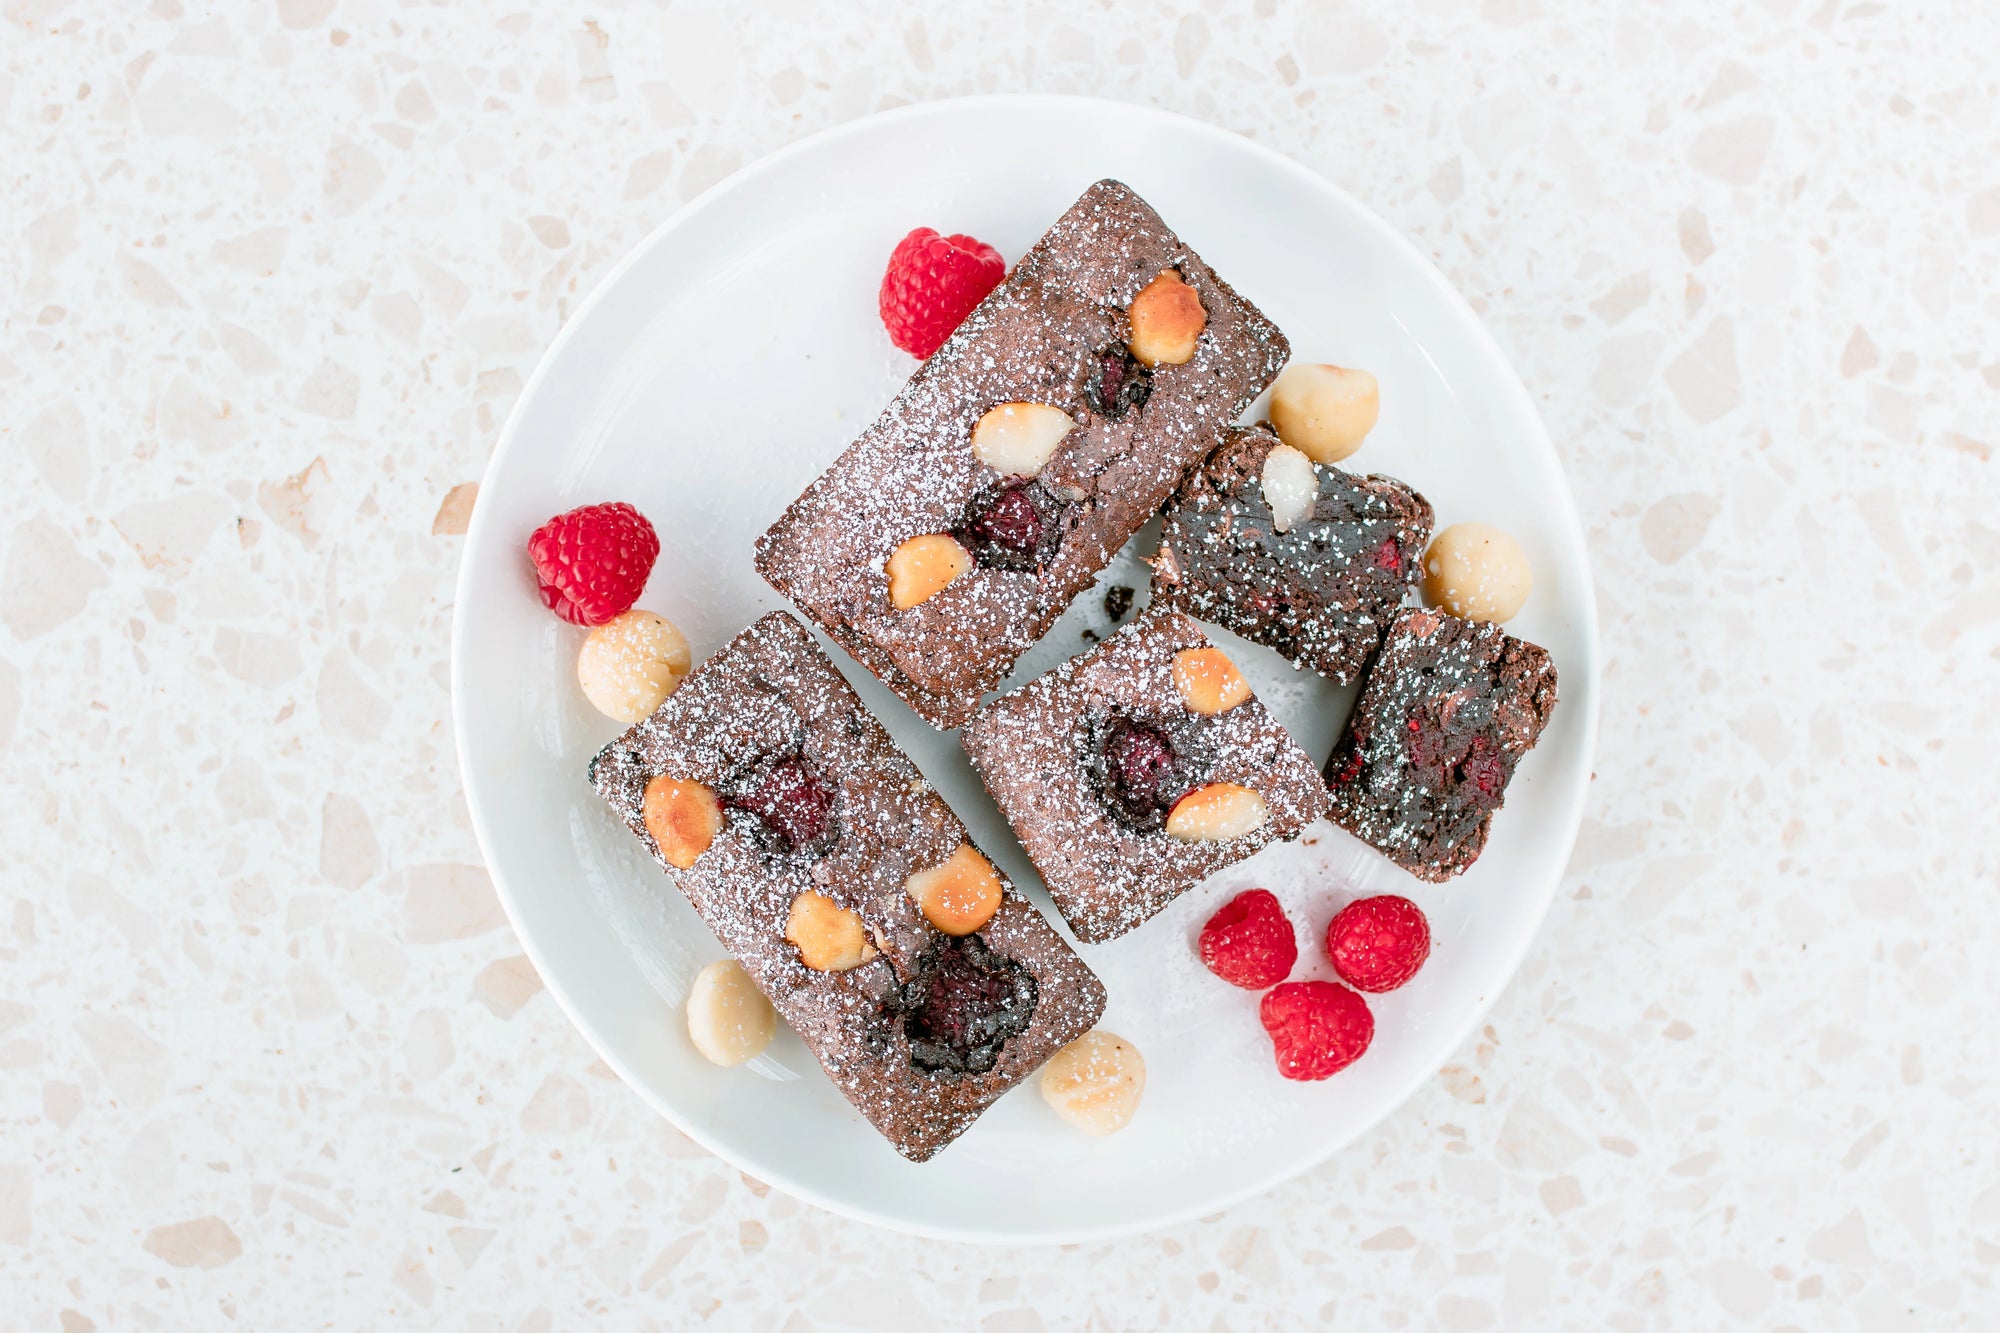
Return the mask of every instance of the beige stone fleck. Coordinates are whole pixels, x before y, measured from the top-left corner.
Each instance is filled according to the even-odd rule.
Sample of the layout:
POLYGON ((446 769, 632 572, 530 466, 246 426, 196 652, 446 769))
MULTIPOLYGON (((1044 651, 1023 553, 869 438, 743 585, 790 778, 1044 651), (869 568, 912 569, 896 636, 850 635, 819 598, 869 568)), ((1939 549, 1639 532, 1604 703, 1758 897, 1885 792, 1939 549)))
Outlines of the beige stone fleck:
POLYGON ((28 1163, 0 1163, 0 1243, 25 1248, 33 1239, 34 1195, 34 1170, 28 1163))
POLYGON ((526 955, 518 955, 488 964, 473 981, 473 992, 476 998, 500 1019, 510 1018, 529 1000, 543 989, 542 980, 526 955))
POLYGON ((66 396, 40 412, 19 429, 15 439, 53 494, 73 504, 81 502, 86 494, 92 471, 92 454, 89 432, 75 398, 66 396))
POLYGON ((204 82, 178 69, 167 70, 147 82, 134 99, 145 135, 156 140, 189 139, 208 144, 226 144, 236 137, 241 121, 236 107, 204 82))
POLYGON ((371 742, 381 735, 390 715, 390 700, 360 677, 350 653, 338 647, 328 654, 322 665, 315 696, 320 721, 328 734, 338 739, 356 742, 371 742))
POLYGON ((342 888, 358 888, 380 872, 382 860, 381 849, 367 812, 357 799, 343 793, 331 792, 324 798, 321 811, 320 873, 328 882, 342 888))
POLYGON ((257 493, 259 504, 278 526, 291 533, 310 548, 317 542, 329 513, 333 496, 328 469, 323 459, 316 457, 297 474, 279 481, 259 483, 257 493))
POLYGON ((127 506, 112 516, 112 524, 138 556, 143 567, 177 578, 183 577, 233 508, 227 497, 216 492, 187 491, 171 497, 127 506))
POLYGON ((561 1074, 551 1073, 546 1076, 521 1112, 520 1123, 523 1130, 535 1135, 558 1135, 576 1132, 589 1124, 591 1112, 590 1095, 584 1088, 561 1074))
POLYGON ((380 189, 385 179, 385 173, 380 161, 369 149, 353 143, 343 143, 329 150, 323 188, 328 214, 336 218, 350 216, 365 207, 380 189))
POLYGON ((1639 526, 1641 541, 1650 557, 1663 564, 1674 564, 1700 545, 1710 525, 1721 510, 1721 502, 1712 495, 1687 493, 1667 497, 1649 506, 1641 516, 1639 526))
POLYGON ((330 420, 348 420, 355 415, 359 398, 360 385, 358 375, 353 371, 329 359, 322 359, 317 367, 300 387, 292 403, 299 411, 330 420))
POLYGON ((213 1269, 230 1263, 242 1254, 242 1245, 235 1233, 222 1218, 210 1215, 171 1225, 153 1228, 145 1237, 143 1248, 174 1267, 213 1269))
POLYGON ((69 534, 44 514, 37 514, 15 528, 4 566, 0 571, 0 618, 19 640, 34 639, 73 619, 85 609, 93 593, 107 585, 106 573, 78 551, 69 534))
POLYGON ((1697 422, 1705 425, 1721 418, 1741 403, 1742 395, 1733 319, 1720 314, 1705 328, 1698 338, 1668 365, 1664 377, 1684 410, 1697 422))
POLYGON ((1776 128, 1775 118, 1758 111, 1703 130, 1697 135, 1688 152, 1688 162, 1698 171, 1734 185, 1748 185, 1757 179, 1770 153, 1776 128))
POLYGON ((1879 350, 1864 328, 1857 325, 1851 331, 1840 360, 1840 372, 1843 376, 1852 377, 1875 367, 1880 361, 1879 350))
POLYGON ((410 944, 432 944, 469 938, 503 927, 507 921, 484 868, 476 865, 438 863, 413 867, 399 877, 404 919, 403 939, 410 944))

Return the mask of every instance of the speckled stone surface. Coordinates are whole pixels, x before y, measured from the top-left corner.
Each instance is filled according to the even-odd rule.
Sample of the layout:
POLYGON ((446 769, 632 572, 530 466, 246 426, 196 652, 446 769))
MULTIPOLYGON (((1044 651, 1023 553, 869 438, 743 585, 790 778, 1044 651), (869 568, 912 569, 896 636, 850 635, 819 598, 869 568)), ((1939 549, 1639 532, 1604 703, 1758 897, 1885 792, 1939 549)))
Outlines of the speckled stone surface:
POLYGON ((0 1102, 0 1328, 410 1326, 539 1331, 606 1316, 615 1327, 1259 1328, 1329 1318, 1342 1328, 1990 1328, 2000 1304, 2000 1120, 1992 961, 2000 946, 1994 700, 2000 689, 2000 12, 1984 0, 1388 0, 1013 7, 769 5, 744 15, 692 4, 421 5, 384 0, 4 0, 0 36, 0 1102), (607 267, 673 208, 734 168, 811 130, 913 99, 1005 90, 1088 92, 1170 106, 1254 136, 1329 174, 1414 238, 1481 311, 1544 410, 1585 520, 1601 595, 1607 686, 1596 782, 1576 856, 1537 947, 1479 1036, 1393 1118, 1312 1174, 1219 1216, 1148 1237, 1044 1253, 893 1239, 799 1204, 703 1155, 613 1079, 548 1000, 504 923, 465 820, 447 722, 446 645, 459 537, 487 451, 540 350, 607 267))

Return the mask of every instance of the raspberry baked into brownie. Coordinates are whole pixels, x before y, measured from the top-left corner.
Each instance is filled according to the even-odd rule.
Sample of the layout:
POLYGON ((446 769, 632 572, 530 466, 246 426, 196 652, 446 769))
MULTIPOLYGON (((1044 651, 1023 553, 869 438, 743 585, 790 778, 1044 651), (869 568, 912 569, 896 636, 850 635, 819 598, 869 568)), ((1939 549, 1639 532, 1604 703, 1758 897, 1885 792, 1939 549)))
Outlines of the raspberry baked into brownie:
POLYGON ((1479 857, 1517 763, 1537 742, 1557 703, 1557 674, 1545 649, 1507 634, 1493 623, 1466 620, 1439 610, 1410 609, 1396 617, 1326 768, 1334 820, 1421 880, 1442 882, 1464 872, 1479 857))
POLYGON ((1227 285, 1133 191, 1113 180, 1092 185, 914 375, 883 413, 757 542, 757 566, 766 579, 935 727, 959 726, 1162 503, 1285 364, 1289 347, 1277 327, 1227 285))
POLYGON ((1416 578, 1434 514, 1424 497, 1400 481, 1384 476, 1353 476, 1330 464, 1317 467, 1305 453, 1281 442, 1268 426, 1230 431, 1220 446, 1180 488, 1165 513, 1152 583, 1154 600, 1241 635, 1342 684, 1358 679, 1416 578))
POLYGON ((1207 877, 1275 840, 1293 838, 1327 809, 1327 792, 1313 763, 1255 697, 1234 665, 1185 615, 1150 610, 1104 643, 979 710, 960 736, 971 763, 1013 828, 1070 928, 1086 944, 1106 940, 1133 929, 1207 877))
POLYGON ((964 826, 872 716, 799 621, 776 613, 762 618, 692 673, 655 713, 603 749, 590 766, 593 786, 675 879, 710 928, 816 1056, 834 1084, 906 1158, 925 1161, 969 1127, 990 1104, 1093 1025, 1105 1004, 1102 985, 1057 933, 970 841, 964 826))

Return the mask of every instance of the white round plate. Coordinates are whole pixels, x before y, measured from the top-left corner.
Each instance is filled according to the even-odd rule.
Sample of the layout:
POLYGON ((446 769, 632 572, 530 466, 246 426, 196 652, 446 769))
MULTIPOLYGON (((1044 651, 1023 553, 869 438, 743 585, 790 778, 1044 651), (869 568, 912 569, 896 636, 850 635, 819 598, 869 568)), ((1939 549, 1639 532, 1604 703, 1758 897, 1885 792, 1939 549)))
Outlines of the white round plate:
MULTIPOLYGON (((604 280, 550 348, 515 409, 486 472, 463 555, 453 638, 454 720, 470 813, 500 897, 546 986, 619 1075, 689 1136, 754 1176, 832 1210, 919 1233, 1006 1242, 1094 1239, 1204 1215, 1316 1164, 1389 1113, 1450 1057, 1510 978, 1540 923, 1570 852, 1584 798, 1596 721, 1597 643, 1585 544, 1555 454, 1520 382, 1466 304, 1412 246, 1332 184, 1267 148, 1198 122, 1134 106, 1080 99, 974 99, 908 107, 811 137, 741 172, 673 216, 604 280), (663 551, 640 604, 674 620, 702 658, 759 615, 785 605, 752 569, 752 541, 884 406, 917 363, 890 346, 876 315, 876 290, 889 249, 915 225, 973 233, 1016 259, 1088 184, 1105 176, 1132 185, 1221 275, 1285 329, 1299 358, 1372 368, 1383 386, 1381 422, 1349 466, 1401 476, 1432 499, 1440 525, 1476 517, 1519 535, 1537 578, 1528 607, 1508 629, 1547 647, 1560 671, 1562 701, 1540 745, 1520 767, 1483 858, 1451 885, 1423 886, 1328 823, 1223 873, 1129 936, 1081 951, 1110 993, 1102 1025, 1136 1042, 1149 1066, 1143 1106, 1126 1131, 1098 1141, 1067 1127, 1024 1085, 927 1165, 907 1164, 843 1101, 789 1031, 749 1068, 709 1066, 688 1041, 678 1005, 695 970, 721 953, 710 932, 585 784, 588 758, 621 729, 588 706, 573 677, 580 633, 541 608, 523 550, 530 531, 555 512, 612 498, 632 502, 658 527, 663 551), (1299 1085, 1278 1077, 1252 995, 1204 972, 1191 939, 1218 904, 1252 884, 1277 892, 1300 929, 1299 978, 1332 976, 1319 941, 1333 909, 1357 894, 1395 890, 1421 903, 1435 932, 1433 960, 1401 991, 1371 999, 1378 1030, 1366 1057, 1326 1082, 1299 1085)), ((871 708, 1050 919, 1047 896, 950 735, 932 731, 838 649, 829 649, 871 708)), ((1315 759, 1329 753, 1353 693, 1291 670, 1273 654, 1221 636, 1265 700, 1315 759)), ((1013 678, 1027 680, 1108 629, 1100 594, 1087 591, 1013 678)), ((1149 528, 1102 580, 1142 588, 1149 528)))

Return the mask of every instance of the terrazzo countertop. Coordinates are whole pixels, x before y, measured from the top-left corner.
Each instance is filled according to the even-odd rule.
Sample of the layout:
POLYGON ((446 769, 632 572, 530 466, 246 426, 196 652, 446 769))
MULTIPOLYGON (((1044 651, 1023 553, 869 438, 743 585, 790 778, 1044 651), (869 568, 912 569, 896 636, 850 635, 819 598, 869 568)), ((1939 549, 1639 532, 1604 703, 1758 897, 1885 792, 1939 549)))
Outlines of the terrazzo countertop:
POLYGON ((2000 1052, 1993 1019, 2000 923, 1995 701, 2000 679, 2000 11, 1986 0, 1440 0, 952 6, 442 5, 386 0, 7 0, 0 8, 0 518, 0 1328, 43 1329, 435 1325, 532 1333, 609 1314, 615 1327, 1255 1328, 1322 1318, 1343 1328, 1990 1328, 2000 1321, 2000 1052), (542 991, 479 866, 445 720, 453 571, 484 459, 539 353, 608 267, 678 205, 754 158, 824 126, 918 99, 1003 90, 1087 92, 1175 108, 1255 137, 1326 173, 1415 239, 1481 312, 1546 414, 1589 534, 1605 638, 1603 736, 1581 841, 1535 950, 1481 1033, 1399 1113, 1315 1172, 1218 1216, 1142 1238, 1050 1251, 980 1249, 894 1237, 807 1207, 705 1155, 616 1082, 542 991))

